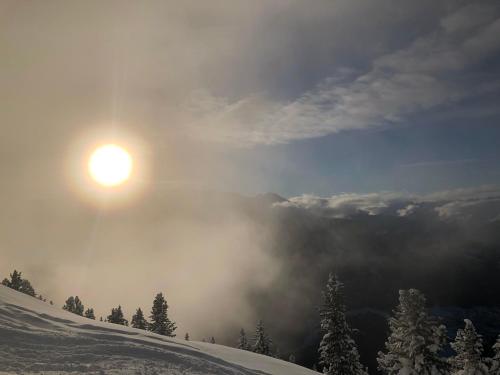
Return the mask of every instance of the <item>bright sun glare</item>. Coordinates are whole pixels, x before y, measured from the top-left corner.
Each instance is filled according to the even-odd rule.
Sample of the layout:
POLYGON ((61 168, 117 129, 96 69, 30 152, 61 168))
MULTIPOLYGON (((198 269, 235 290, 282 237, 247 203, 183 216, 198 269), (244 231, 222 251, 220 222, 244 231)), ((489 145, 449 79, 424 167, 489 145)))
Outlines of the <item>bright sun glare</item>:
POLYGON ((95 149, 91 155, 88 164, 88 169, 91 177, 98 183, 104 186, 109 187, 116 186, 121 184, 128 180, 131 174, 133 163, 131 155, 123 148, 115 144, 106 144, 95 149))

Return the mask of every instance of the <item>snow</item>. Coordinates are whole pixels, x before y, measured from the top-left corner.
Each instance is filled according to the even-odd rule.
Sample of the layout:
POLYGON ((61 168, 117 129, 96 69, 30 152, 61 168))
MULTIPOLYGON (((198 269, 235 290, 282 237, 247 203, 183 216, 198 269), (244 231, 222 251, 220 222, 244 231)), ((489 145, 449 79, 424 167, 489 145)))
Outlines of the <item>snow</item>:
POLYGON ((0 374, 144 374, 181 374, 185 375, 196 374, 259 375, 269 374, 278 375, 312 375, 318 373, 288 362, 246 351, 214 344, 190 341, 162 336, 136 329, 92 320, 75 315, 50 304, 0 285, 0 374))

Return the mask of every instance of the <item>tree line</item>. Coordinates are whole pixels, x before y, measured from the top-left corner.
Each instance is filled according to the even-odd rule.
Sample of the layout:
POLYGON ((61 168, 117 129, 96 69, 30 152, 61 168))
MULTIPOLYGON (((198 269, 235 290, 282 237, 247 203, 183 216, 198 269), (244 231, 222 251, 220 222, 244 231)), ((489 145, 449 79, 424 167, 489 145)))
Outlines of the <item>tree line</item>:
MULTIPOLYGON (((149 321, 147 321, 141 308, 137 308, 136 312, 132 317, 130 324, 132 328, 147 330, 164 336, 175 337, 176 324, 168 318, 168 310, 169 307, 165 298, 162 293, 158 293, 154 299, 149 321)), ((91 307, 84 311, 84 306, 78 296, 70 296, 64 304, 63 309, 75 314, 96 320, 94 311, 91 307)), ((111 312, 104 320, 101 316, 100 320, 105 322, 127 326, 129 326, 129 322, 124 316, 121 305, 111 309, 111 312)))
MULTIPOLYGON (((131 327, 146 330, 162 335, 171 337, 175 337, 176 324, 168 318, 168 310, 169 307, 165 298, 162 293, 158 293, 154 299, 149 322, 144 316, 143 312, 140 307, 136 311, 131 320, 131 327)), ((26 279, 22 279, 22 273, 15 270, 10 275, 10 281, 7 277, 2 281, 2 285, 33 297, 37 297, 41 300, 46 301, 41 295, 37 295, 30 282, 26 279)), ((93 307, 85 309, 83 302, 78 296, 69 296, 62 308, 68 312, 94 320, 96 319, 93 307)), ((100 321, 129 326, 128 320, 124 316, 121 306, 120 306, 111 309, 111 313, 104 319, 101 316, 100 321)), ((53 305, 52 300, 49 304, 53 305)))
MULTIPOLYGON (((484 358, 482 337, 477 332, 471 320, 464 319, 465 327, 459 330, 450 345, 455 354, 448 358, 443 355, 448 340, 445 326, 427 312, 425 295, 417 289, 399 290, 399 303, 389 319, 389 335, 386 341, 384 350, 380 351, 377 358, 378 368, 382 373, 392 375, 438 375, 442 374, 465 375, 500 375, 500 334, 493 347, 494 355, 489 358, 484 358)), ((336 276, 331 274, 323 294, 323 304, 320 310, 321 320, 321 328, 324 334, 319 347, 320 361, 324 374, 333 375, 343 374, 350 375, 365 375, 368 371, 360 364, 358 351, 353 336, 353 331, 349 326, 346 319, 346 306, 343 301, 343 285, 336 276)))
MULTIPOLYGON (((427 312, 425 295, 417 289, 399 290, 399 302, 388 321, 389 335, 382 350, 377 356, 378 368, 382 373, 392 375, 500 375, 500 333, 493 347, 493 357, 484 357, 484 351, 482 337, 476 330, 471 320, 465 319, 463 328, 458 330, 453 341, 449 342, 445 326, 427 312), (454 352, 453 356, 444 357, 444 351, 448 342, 454 352)), ((346 318, 347 308, 344 301, 344 285, 335 274, 330 274, 323 294, 323 301, 319 311, 322 336, 318 351, 320 359, 319 364, 324 374, 331 375, 367 375, 367 369, 361 364, 357 346, 353 337, 355 332, 349 325, 346 318)), ((140 307, 136 311, 130 322, 131 327, 175 338, 176 324, 168 318, 168 304, 162 293, 158 293, 154 299, 148 321, 140 307)), ((279 349, 272 350, 272 341, 265 329, 263 322, 259 321, 251 344, 244 329, 240 330, 237 348, 269 356, 280 357, 279 349)), ((31 296, 43 299, 41 295, 37 295, 30 282, 22 277, 21 272, 14 270, 9 279, 4 279, 1 284, 31 296)), ((70 296, 63 306, 63 310, 91 319, 96 319, 93 308, 85 308, 79 296, 70 296)), ((104 319, 100 317, 101 321, 128 326, 129 322, 125 318, 120 304, 104 319)), ((295 357, 291 354, 288 360, 295 363, 295 357)), ((189 334, 185 333, 185 340, 189 340, 189 334)), ((211 337, 210 342, 215 344, 215 338, 211 337)))

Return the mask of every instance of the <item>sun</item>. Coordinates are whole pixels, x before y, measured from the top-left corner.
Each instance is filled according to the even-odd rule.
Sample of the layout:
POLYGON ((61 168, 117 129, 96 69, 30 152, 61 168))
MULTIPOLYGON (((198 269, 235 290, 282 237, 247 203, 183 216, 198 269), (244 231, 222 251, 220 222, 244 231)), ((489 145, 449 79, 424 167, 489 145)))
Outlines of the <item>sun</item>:
POLYGON ((107 144, 99 147, 92 152, 88 162, 88 171, 93 180, 105 187, 111 187, 121 185, 129 179, 132 172, 133 165, 133 161, 131 156, 127 150, 115 144, 107 144))

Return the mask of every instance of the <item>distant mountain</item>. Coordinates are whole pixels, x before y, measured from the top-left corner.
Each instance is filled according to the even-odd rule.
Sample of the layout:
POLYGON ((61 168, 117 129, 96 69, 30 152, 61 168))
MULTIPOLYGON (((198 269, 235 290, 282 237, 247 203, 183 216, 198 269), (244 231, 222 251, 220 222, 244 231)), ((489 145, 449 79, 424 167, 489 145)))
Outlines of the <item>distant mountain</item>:
POLYGON ((267 203, 271 205, 275 203, 280 203, 288 201, 286 200, 288 199, 284 198, 277 194, 273 193, 265 193, 263 194, 259 194, 254 197, 258 201, 267 203))

